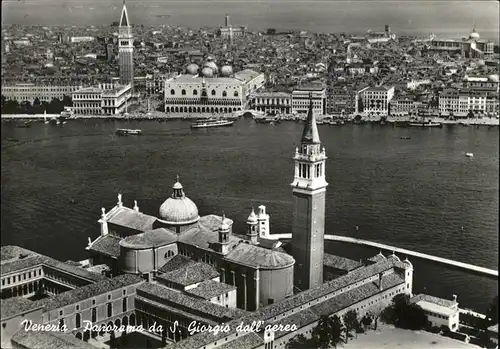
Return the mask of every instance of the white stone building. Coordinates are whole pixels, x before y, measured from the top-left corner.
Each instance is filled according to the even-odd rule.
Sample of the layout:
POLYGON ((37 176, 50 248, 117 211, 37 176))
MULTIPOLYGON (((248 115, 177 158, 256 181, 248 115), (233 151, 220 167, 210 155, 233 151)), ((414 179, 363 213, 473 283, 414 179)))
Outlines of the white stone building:
POLYGON ((382 86, 378 87, 370 87, 364 90, 361 95, 363 106, 363 113, 367 115, 388 115, 389 104, 393 98, 395 89, 394 86, 382 86))
POLYGON ((424 311, 430 324, 437 327, 446 326, 453 332, 457 330, 459 325, 459 310, 455 295, 453 296, 453 300, 448 300, 424 294, 419 294, 411 299, 411 302, 420 306, 424 311))
POLYGON ((72 93, 73 106, 73 110, 76 115, 117 115, 125 112, 131 97, 131 88, 130 84, 125 86, 121 85, 103 84, 96 87, 91 87, 80 89, 72 93))
POLYGON ((254 110, 261 111, 266 113, 285 114, 290 114, 292 110, 292 99, 290 93, 282 92, 260 92, 262 93, 257 93, 252 96, 252 107, 254 110))
POLYGON ((54 98, 62 100, 65 95, 70 97, 73 92, 82 88, 82 86, 56 86, 46 85, 24 84, 18 84, 14 85, 2 85, 1 90, 1 94, 9 100, 15 100, 19 103, 27 101, 31 103, 37 98, 42 102, 50 102, 54 98))
POLYGON ((313 115, 324 115, 326 111, 326 89, 322 86, 312 85, 310 86, 300 86, 292 92, 292 114, 306 114, 309 108, 310 104, 310 95, 312 96, 313 108, 313 115))

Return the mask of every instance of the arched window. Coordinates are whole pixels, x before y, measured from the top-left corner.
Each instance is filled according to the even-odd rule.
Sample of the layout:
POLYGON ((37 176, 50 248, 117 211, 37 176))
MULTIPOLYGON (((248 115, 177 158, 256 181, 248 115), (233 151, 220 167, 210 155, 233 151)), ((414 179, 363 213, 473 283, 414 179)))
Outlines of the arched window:
POLYGON ((77 328, 81 327, 81 316, 78 312, 76 315, 76 326, 77 328))
POLYGON ((181 92, 182 95, 186 95, 186 90, 183 89, 181 92))
POLYGON ((234 97, 238 97, 239 96, 238 91, 235 91, 234 93, 234 97))
POLYGON ((198 91, 197 90, 193 90, 193 95, 197 95, 198 93, 198 91))
POLYGON ((215 96, 216 95, 216 91, 214 90, 212 90, 211 93, 212 96, 215 96))
POLYGON ((204 97, 208 96, 207 95, 206 91, 202 91, 202 96, 204 97))
POLYGON ((223 97, 227 97, 227 92, 225 91, 223 91, 222 94, 223 97))
POLYGON ((113 304, 109 303, 107 305, 107 316, 110 317, 112 316, 112 305, 113 304))
POLYGON ((174 89, 171 89, 170 93, 172 94, 170 95, 175 95, 175 93, 174 89))
POLYGON ((124 297, 122 306, 123 308, 123 312, 127 312, 127 298, 125 298, 124 297))

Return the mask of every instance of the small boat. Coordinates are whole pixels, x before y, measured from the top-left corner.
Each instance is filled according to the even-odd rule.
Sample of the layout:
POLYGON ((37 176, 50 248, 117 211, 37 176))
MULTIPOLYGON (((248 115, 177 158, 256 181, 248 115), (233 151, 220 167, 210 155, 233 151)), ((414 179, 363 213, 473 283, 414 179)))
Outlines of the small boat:
POLYGON ((343 125, 346 123, 342 120, 330 120, 329 124, 331 125, 338 126, 343 125))
POLYGON ((470 157, 470 158, 474 156, 473 153, 466 153, 465 155, 466 157, 470 157))
POLYGON ((117 129, 116 132, 116 134, 120 136, 135 135, 142 135, 142 130, 138 129, 117 129))
POLYGON ((69 204, 76 204, 77 203, 76 199, 72 198, 69 199, 69 204))
POLYGON ((399 138, 402 140, 409 140, 412 138, 408 136, 404 136, 399 138))
POLYGON ((256 123, 269 123, 273 122, 275 123, 280 122, 279 118, 272 116, 267 116, 265 117, 260 117, 254 118, 254 119, 256 123))
POLYGON ((191 128, 206 128, 219 127, 232 126, 234 123, 234 121, 229 120, 225 118, 215 119, 217 118, 210 118, 212 119, 200 120, 199 120, 191 125, 191 128))
POLYGON ((410 122, 408 125, 412 127, 442 127, 442 123, 429 121, 430 122, 410 122))

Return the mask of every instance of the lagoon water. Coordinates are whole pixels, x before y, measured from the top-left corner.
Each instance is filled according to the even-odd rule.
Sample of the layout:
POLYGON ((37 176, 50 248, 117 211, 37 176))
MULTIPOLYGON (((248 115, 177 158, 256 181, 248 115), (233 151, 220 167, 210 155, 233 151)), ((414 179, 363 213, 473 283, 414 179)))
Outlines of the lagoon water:
MULTIPOLYGON (((17 244, 63 260, 80 260, 86 258, 87 237, 95 239, 99 233, 100 207, 111 209, 116 203, 118 193, 122 193, 125 204, 131 208, 137 199, 140 210, 156 216, 162 202, 172 194, 171 188, 178 173, 187 195, 198 205, 200 214, 224 213, 235 221, 235 230, 244 231, 246 219, 252 206, 265 204, 271 216, 271 231, 278 233, 290 232, 292 213, 291 183, 293 175, 292 155, 299 142, 303 124, 286 121, 275 126, 255 123, 249 119, 240 119, 230 128, 191 130, 185 121, 158 122, 77 120, 60 127, 38 123, 29 128, 17 128, 5 123, 1 129, 2 147, 2 214, 1 229, 2 245, 17 244), (117 137, 114 132, 116 128, 141 128, 144 136, 117 137)), ((319 125, 320 135, 328 156, 326 171, 328 181, 326 223, 327 233, 353 236, 490 268, 498 269, 499 156, 499 128, 453 126, 440 129, 394 128, 390 126, 348 125, 338 127, 319 125), (465 152, 475 153, 473 158, 466 158, 465 152)), ((484 312, 497 291, 497 281, 414 260, 415 274, 414 293, 425 292, 448 298, 457 293, 460 306, 484 312)), ((328 252, 355 258, 371 256, 379 251, 337 243, 326 243, 328 252)))

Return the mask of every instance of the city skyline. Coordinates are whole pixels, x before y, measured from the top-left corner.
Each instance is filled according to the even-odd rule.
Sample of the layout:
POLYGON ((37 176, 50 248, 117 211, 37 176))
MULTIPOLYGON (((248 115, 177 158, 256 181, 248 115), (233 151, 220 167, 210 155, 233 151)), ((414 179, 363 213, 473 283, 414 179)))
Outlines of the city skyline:
MULTIPOLYGON (((216 27, 223 25, 225 13, 230 14, 232 21, 235 25, 246 25, 252 30, 264 30, 268 28, 302 30, 317 32, 342 32, 358 34, 363 33, 370 29, 376 31, 382 30, 384 24, 390 24, 399 35, 414 35, 423 36, 433 32, 439 37, 455 38, 467 35, 474 25, 483 38, 498 41, 499 25, 497 16, 499 3, 490 1, 467 2, 463 1, 379 1, 376 6, 367 6, 367 1, 292 1, 293 6, 283 6, 284 2, 279 0, 249 1, 210 1, 210 5, 199 11, 201 4, 208 4, 206 0, 170 1, 165 2, 129 0, 127 4, 131 13, 131 22, 137 25, 168 25, 188 27, 194 29, 202 27, 216 27), (167 19, 157 15, 170 15, 167 19), (311 6, 311 4, 321 4, 321 6, 311 6)), ((116 20, 116 11, 121 7, 122 1, 59 1, 46 0, 37 2, 29 1, 3 1, 2 6, 2 24, 51 25, 107 25, 116 20)))

